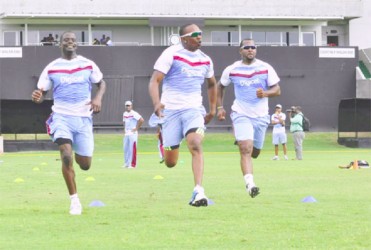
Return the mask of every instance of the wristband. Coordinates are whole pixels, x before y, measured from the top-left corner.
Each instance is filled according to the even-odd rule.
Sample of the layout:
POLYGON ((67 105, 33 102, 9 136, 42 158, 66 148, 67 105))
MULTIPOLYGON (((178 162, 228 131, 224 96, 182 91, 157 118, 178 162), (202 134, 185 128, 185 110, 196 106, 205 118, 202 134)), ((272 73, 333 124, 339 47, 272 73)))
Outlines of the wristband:
POLYGON ((219 106, 218 105, 217 110, 223 109, 223 106, 219 106))

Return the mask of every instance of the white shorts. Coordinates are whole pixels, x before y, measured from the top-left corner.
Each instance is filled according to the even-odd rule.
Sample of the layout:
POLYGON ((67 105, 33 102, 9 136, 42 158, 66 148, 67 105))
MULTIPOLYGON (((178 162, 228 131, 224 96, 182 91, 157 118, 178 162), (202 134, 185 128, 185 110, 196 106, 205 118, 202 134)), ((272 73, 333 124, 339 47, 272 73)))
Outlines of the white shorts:
POLYGON ((65 115, 56 113, 52 113, 46 122, 47 129, 48 133, 51 137, 54 142, 59 138, 62 138, 71 140, 73 149, 78 155, 91 157, 93 155, 94 145, 92 118, 90 117, 84 117, 65 115))
POLYGON ((275 145, 282 144, 286 144, 287 142, 287 136, 285 132, 281 133, 273 133, 272 136, 272 143, 275 145))
POLYGON ((186 135, 187 132, 191 129, 198 129, 199 133, 203 135, 205 129, 204 122, 204 111, 200 109, 194 108, 189 109, 175 110, 164 110, 164 122, 162 128, 163 144, 164 148, 170 148, 175 146, 179 146, 182 140, 186 135))
POLYGON ((233 121, 234 134, 237 141, 253 140, 253 144, 256 149, 262 149, 264 144, 265 136, 266 131, 269 124, 270 119, 269 115, 264 117, 254 118, 247 117, 246 115, 239 114, 233 111, 231 114, 232 123, 233 121))

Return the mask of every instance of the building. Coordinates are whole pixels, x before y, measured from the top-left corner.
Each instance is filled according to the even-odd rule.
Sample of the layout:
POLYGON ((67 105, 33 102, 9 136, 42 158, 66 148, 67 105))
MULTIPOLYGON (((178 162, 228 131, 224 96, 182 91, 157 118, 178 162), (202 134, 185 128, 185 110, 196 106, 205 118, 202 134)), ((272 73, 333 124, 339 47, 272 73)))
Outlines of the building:
MULTIPOLYGON (((314 129, 320 131, 332 131, 337 129, 339 101, 348 98, 371 98, 371 47, 371 33, 366 32, 371 18, 366 14, 371 12, 371 4, 365 0, 308 0, 304 1, 290 0, 236 0, 232 1, 220 0, 183 1, 177 0, 113 0, 100 1, 96 0, 63 1, 47 0, 16 0, 10 1, 0 0, 0 129, 6 125, 11 129, 20 131, 41 123, 42 119, 34 113, 32 122, 25 123, 22 119, 27 118, 22 112, 33 112, 29 97, 36 84, 40 72, 50 60, 60 55, 59 49, 50 45, 58 45, 58 41, 62 33, 68 29, 77 33, 79 45, 86 45, 78 50, 94 59, 99 59, 99 63, 109 87, 106 94, 104 109, 99 115, 95 116, 95 124, 103 126, 110 125, 121 126, 120 114, 123 100, 133 99, 143 115, 149 117, 153 110, 148 94, 148 83, 154 62, 165 46, 177 42, 177 34, 181 25, 188 23, 196 23, 202 28, 204 50, 214 55, 216 76, 220 77, 222 70, 227 64, 239 58, 236 48, 242 38, 251 37, 260 47, 258 57, 268 61, 277 69, 282 80, 283 95, 274 100, 286 106, 300 104, 311 119, 314 129), (94 39, 100 40, 103 36, 112 38, 114 47, 92 47, 94 39), (337 56, 325 55, 320 52, 338 52, 337 56), (16 51, 15 60, 9 51, 16 51)), ((230 104, 233 98, 226 98, 226 104, 230 104)), ((216 127, 221 124, 210 124, 216 127)))
POLYGON ((351 38, 350 26, 357 30, 357 25, 352 25, 353 20, 362 17, 364 0, 308 0, 304 1, 288 0, 277 1, 273 0, 237 0, 233 1, 217 0, 190 1, 172 0, 136 0, 109 0, 105 1, 89 0, 72 1, 38 0, 29 1, 17 0, 10 1, 0 0, 0 46, 20 46, 56 44, 62 32, 66 30, 71 30, 77 33, 80 44, 92 46, 94 38, 111 37, 115 45, 169 45, 172 35, 177 33, 180 25, 190 22, 199 24, 203 31, 203 40, 206 45, 224 46, 237 45, 242 38, 251 37, 260 45, 283 46, 357 46, 357 38, 351 38))

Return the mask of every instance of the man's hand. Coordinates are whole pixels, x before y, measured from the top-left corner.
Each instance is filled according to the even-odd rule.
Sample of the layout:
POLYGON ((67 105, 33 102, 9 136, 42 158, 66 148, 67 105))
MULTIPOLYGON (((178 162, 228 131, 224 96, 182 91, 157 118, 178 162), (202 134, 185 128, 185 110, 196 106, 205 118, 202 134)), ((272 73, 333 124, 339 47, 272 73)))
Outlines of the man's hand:
POLYGON ((162 110, 165 108, 164 104, 160 103, 159 103, 155 105, 154 109, 154 113, 160 118, 164 117, 163 112, 162 114, 162 110))
POLYGON ((264 90, 262 88, 258 88, 256 92, 256 94, 258 98, 262 98, 266 97, 265 94, 264 90))
POLYGON ((101 110, 102 104, 100 99, 98 98, 94 98, 93 100, 88 103, 87 104, 87 105, 91 105, 90 111, 93 111, 94 114, 99 113, 101 110))
POLYGON ((204 124, 208 124, 213 118, 214 116, 215 115, 211 113, 207 113, 204 118, 204 124))
POLYGON ((41 89, 37 89, 33 91, 32 94, 32 101, 36 103, 41 103, 43 100, 43 90, 41 89))
POLYGON ((218 108, 217 115, 219 121, 223 121, 225 120, 226 112, 224 108, 223 107, 219 107, 221 108, 218 108))

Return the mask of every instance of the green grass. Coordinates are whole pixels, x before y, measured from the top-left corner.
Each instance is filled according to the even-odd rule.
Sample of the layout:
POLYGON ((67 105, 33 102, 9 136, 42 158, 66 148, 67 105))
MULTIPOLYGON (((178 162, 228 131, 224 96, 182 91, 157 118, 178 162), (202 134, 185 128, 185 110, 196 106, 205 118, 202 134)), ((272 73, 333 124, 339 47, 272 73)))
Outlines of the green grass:
MULTIPOLYGON (((179 164, 171 170, 159 163, 155 135, 140 135, 139 141, 138 170, 122 169, 122 135, 96 135, 96 149, 91 170, 84 172, 76 167, 76 177, 79 195, 84 207, 83 216, 72 216, 68 215, 69 199, 61 173, 58 152, 32 152, 6 153, 0 156, 0 249, 193 249, 371 249, 371 220, 370 213, 371 169, 349 170, 339 169, 338 165, 345 165, 356 158, 371 161, 370 149, 347 148, 336 144, 336 133, 308 133, 304 145, 304 161, 272 161, 273 149, 271 142, 271 134, 267 134, 265 147, 258 160, 254 160, 255 180, 262 193, 253 200, 247 195, 239 165, 239 156, 231 134, 207 134, 204 145, 205 157, 204 187, 208 196, 215 204, 205 208, 197 208, 187 205, 193 188, 193 178, 190 165, 191 159, 184 143, 181 147, 179 164), (99 200, 105 203, 105 207, 88 207, 93 200, 99 200), (304 204, 301 200, 307 196, 313 196, 318 202, 304 204), (87 181, 86 177, 94 177, 96 181, 87 181), (162 176, 161 181, 153 178, 158 175, 162 176), (22 178, 24 182, 14 182, 18 178, 22 178)), ((288 149, 290 158, 294 157, 291 135, 289 135, 288 149)))

